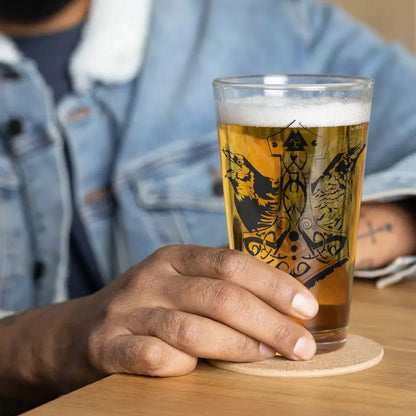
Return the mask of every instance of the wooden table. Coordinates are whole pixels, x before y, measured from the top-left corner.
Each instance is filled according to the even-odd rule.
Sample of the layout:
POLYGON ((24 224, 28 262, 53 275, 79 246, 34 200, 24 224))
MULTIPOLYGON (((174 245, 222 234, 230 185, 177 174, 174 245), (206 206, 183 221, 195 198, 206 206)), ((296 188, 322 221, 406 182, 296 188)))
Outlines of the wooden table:
POLYGON ((385 346, 384 360, 374 368, 353 374, 323 378, 307 379, 282 379, 243 375, 214 368, 202 361, 195 372, 188 376, 165 379, 120 375, 114 375, 69 394, 27 413, 31 416, 102 415, 288 415, 320 415, 378 415, 416 415, 416 281, 407 281, 393 287, 377 290, 370 282, 356 282, 354 289, 351 322, 351 332, 372 338, 385 346))

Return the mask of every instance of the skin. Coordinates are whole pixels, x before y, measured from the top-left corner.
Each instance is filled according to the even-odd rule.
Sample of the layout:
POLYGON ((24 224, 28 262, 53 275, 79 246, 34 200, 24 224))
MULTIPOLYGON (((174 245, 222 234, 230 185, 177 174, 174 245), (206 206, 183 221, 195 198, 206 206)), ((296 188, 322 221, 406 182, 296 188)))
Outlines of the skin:
MULTIPOLYGON (((246 254, 222 248, 210 248, 195 246, 169 246, 161 249, 93 295, 46 307, 31 310, 0 320, 0 409, 2 414, 11 414, 29 408, 110 374, 118 372, 163 377, 185 375, 195 368, 198 358, 209 358, 235 361, 256 361, 272 357, 275 351, 293 360, 309 359, 315 354, 315 344, 312 335, 288 316, 309 319, 317 313, 318 305, 311 293, 292 277, 246 254)), ((397 256, 416 253, 416 222, 411 205, 393 204, 362 205, 357 252, 357 265, 376 267, 386 264, 397 256), (371 218, 371 230, 368 225, 371 218)))
MULTIPOLYGON (((288 317, 312 318, 318 311, 317 302, 306 288, 290 276, 246 254, 226 249, 191 246, 171 246, 160 249, 147 259, 128 271, 102 290, 90 296, 47 307, 31 310, 0 320, 0 409, 2 414, 11 414, 29 408, 110 374, 118 372, 163 377, 185 375, 195 368, 198 358, 209 358, 235 361, 256 361, 272 357, 275 351, 293 360, 311 359, 315 352, 315 344, 311 334, 288 317)), ((363 237, 358 240, 357 263, 371 258, 372 266, 388 262, 393 255, 414 254, 416 229, 414 218, 407 208, 396 204, 363 205, 360 227, 363 237), (374 227, 388 223, 389 227, 376 233, 377 238, 367 235, 369 217, 374 227)))
MULTIPOLYGON (((288 316, 310 319, 317 313, 318 303, 306 288, 290 276, 245 254, 234 251, 193 246, 171 246, 159 250, 143 262, 128 271, 102 290, 90 296, 51 306, 31 310, 0 320, 0 414, 14 414, 108 375, 117 372, 165 377, 184 375, 194 370, 198 357, 238 361, 254 361, 272 357, 276 351, 293 360, 311 359, 316 349, 312 335, 288 316)), ((362 206, 357 253, 357 266, 367 268, 382 266, 400 255, 416 253, 416 222, 412 213, 415 208, 397 204, 371 204, 362 206)), ((56 16, 34 25, 13 24, 0 21, 0 30, 12 35, 28 35, 54 32, 74 26, 84 19, 88 11, 90 0, 76 0, 56 16)))
POLYGON ((248 255, 236 251, 195 246, 170 246, 159 250, 142 263, 128 271, 108 286, 91 296, 31 311, 0 321, 1 352, 0 357, 0 394, 11 403, 27 399, 30 406, 98 379, 106 375, 119 372, 163 377, 184 375, 192 371, 197 363, 197 357, 241 361, 256 361, 272 357, 276 351, 293 360, 308 359, 315 354, 315 343, 311 335, 304 328, 288 317, 310 318, 316 314, 318 306, 312 294, 293 278, 248 255), (296 347, 298 340, 305 347, 299 351, 296 347), (304 297, 303 308, 299 301, 299 294, 304 297))
POLYGON ((412 255, 416 254, 416 207, 415 200, 411 199, 404 203, 368 204, 363 204, 361 208, 358 235, 358 241, 355 267, 359 269, 370 269, 383 267, 391 262, 398 257, 406 255, 412 255))

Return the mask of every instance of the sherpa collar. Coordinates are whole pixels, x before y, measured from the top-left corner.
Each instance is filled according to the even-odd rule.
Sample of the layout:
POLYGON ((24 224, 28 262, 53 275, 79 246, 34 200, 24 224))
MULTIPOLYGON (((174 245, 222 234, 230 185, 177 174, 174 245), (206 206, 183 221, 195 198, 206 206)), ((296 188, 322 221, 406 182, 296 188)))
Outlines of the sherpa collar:
MULTIPOLYGON (((83 31, 82 40, 73 54, 70 65, 70 70, 75 90, 87 90, 95 80, 105 83, 120 83, 127 82, 134 78, 140 68, 144 55, 146 39, 149 27, 152 0, 125 0, 121 1, 107 0, 93 0, 87 21, 83 31)), ((11 65, 17 64, 22 58, 21 53, 10 38, 0 33, 0 62, 11 65)))

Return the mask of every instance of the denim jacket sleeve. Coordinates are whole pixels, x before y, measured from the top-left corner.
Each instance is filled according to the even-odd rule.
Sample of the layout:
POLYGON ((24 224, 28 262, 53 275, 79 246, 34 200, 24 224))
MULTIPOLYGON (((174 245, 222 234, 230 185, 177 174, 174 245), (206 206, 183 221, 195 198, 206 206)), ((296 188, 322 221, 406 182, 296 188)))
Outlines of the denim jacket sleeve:
MULTIPOLYGON (((388 44, 368 28, 352 19, 339 9, 313 0, 294 0, 303 22, 299 34, 303 39, 305 47, 305 66, 309 71, 315 72, 359 75, 374 78, 375 86, 369 135, 366 168, 363 190, 363 201, 382 201, 407 198, 416 195, 416 93, 416 57, 397 44, 388 44)), ((405 277, 416 276, 416 256, 398 259, 384 269, 361 273, 357 271, 358 276, 374 278, 385 277, 388 279, 379 281, 379 287, 405 277)))

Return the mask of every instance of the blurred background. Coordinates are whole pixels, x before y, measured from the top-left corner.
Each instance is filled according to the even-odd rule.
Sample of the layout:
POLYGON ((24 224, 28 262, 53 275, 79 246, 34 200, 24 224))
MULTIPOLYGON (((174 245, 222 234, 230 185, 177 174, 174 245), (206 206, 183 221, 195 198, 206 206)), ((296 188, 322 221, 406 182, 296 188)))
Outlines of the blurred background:
POLYGON ((344 9, 354 17, 364 22, 380 34, 386 39, 392 41, 399 41, 407 47, 411 52, 416 52, 416 0, 326 0, 327 2, 336 4, 344 9))

